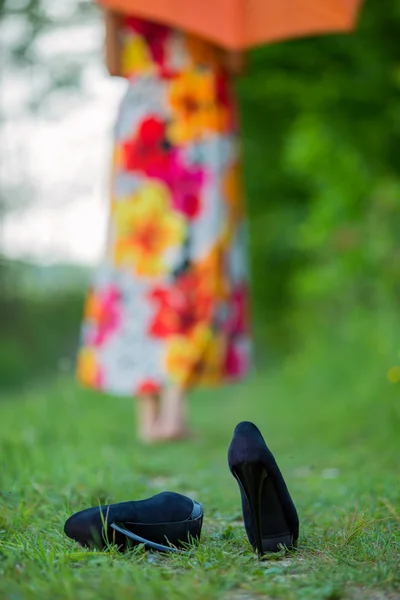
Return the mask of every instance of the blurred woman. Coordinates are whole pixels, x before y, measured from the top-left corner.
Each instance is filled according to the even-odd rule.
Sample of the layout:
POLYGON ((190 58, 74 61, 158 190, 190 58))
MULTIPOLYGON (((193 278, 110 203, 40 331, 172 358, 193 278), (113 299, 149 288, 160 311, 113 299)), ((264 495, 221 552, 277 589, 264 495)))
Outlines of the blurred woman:
POLYGON ((116 395, 137 397, 139 433, 144 441, 177 439, 187 434, 186 392, 198 385, 215 385, 240 379, 248 372, 250 351, 247 298, 246 234, 240 178, 240 160, 236 138, 237 123, 230 76, 240 67, 240 57, 227 54, 204 41, 162 25, 105 11, 107 67, 111 75, 125 77, 128 82, 127 92, 121 104, 115 130, 108 240, 105 258, 97 271, 87 297, 78 364, 78 378, 84 385, 116 395))

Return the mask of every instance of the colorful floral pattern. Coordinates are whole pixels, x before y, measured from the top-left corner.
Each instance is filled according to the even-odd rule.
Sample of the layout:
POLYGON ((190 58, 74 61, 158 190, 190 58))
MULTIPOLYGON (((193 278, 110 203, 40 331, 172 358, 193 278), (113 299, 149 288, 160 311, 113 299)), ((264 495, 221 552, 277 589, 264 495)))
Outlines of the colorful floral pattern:
POLYGON ((82 344, 78 359, 78 377, 84 385, 120 395, 154 394, 175 383, 187 389, 199 384, 214 385, 244 377, 249 367, 250 348, 245 227, 234 109, 229 79, 219 66, 217 51, 199 39, 142 20, 126 18, 123 29, 123 71, 130 83, 116 124, 109 234, 106 257, 96 273, 87 298, 82 331, 82 344))

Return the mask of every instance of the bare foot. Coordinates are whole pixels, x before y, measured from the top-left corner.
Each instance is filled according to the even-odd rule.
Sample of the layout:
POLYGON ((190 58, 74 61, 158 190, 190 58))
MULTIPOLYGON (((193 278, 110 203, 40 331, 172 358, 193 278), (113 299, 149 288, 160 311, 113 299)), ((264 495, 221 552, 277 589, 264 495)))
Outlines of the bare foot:
POLYGON ((154 443, 171 442, 188 439, 194 435, 187 426, 187 400, 186 395, 183 389, 176 387, 165 389, 160 398, 151 396, 143 397, 139 400, 139 430, 141 440, 146 443, 154 443))
POLYGON ((193 437, 193 432, 188 428, 168 428, 160 426, 155 426, 148 436, 144 440, 146 443, 155 444, 159 443, 184 441, 193 437))
POLYGON ((137 402, 137 411, 139 438, 146 442, 152 439, 153 433, 156 427, 159 414, 159 400, 158 396, 152 395, 146 395, 139 398, 137 402))
POLYGON ((178 387, 172 387, 165 390, 161 396, 160 401, 160 410, 158 424, 158 436, 166 440, 174 440, 189 437, 190 433, 187 423, 187 397, 185 391, 178 387))

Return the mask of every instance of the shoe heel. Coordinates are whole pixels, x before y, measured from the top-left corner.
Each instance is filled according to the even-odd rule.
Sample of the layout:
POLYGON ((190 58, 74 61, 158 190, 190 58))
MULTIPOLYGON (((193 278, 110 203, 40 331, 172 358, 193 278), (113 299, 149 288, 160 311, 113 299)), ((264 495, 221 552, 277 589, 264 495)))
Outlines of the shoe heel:
POLYGON ((263 555, 262 529, 261 508, 261 497, 264 480, 267 475, 264 465, 257 463, 244 463, 234 467, 232 470, 235 477, 247 500, 252 518, 254 530, 256 549, 259 556, 263 555))

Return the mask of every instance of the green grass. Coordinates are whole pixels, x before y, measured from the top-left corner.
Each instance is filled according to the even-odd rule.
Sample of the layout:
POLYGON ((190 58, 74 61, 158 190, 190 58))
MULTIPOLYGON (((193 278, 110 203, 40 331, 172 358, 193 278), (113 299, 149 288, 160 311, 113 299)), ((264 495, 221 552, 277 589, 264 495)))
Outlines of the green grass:
POLYGON ((36 599, 118 599, 133 598, 141 600, 222 598, 236 600, 298 599, 332 600, 348 598, 364 600, 400 598, 399 555, 399 478, 400 384, 390 384, 385 376, 391 363, 387 355, 373 345, 350 342, 342 345, 317 347, 297 354, 275 369, 257 371, 248 382, 239 386, 194 394, 191 403, 191 421, 198 434, 194 441, 159 447, 144 447, 135 441, 132 401, 104 397, 78 389, 72 381, 62 380, 2 398, 0 405, 1 465, 0 480, 0 598, 9 600, 36 599), (63 536, 63 522, 73 512, 96 503, 145 498, 164 489, 185 493, 204 503, 205 515, 201 545, 185 556, 166 556, 136 551, 125 555, 86 551, 63 536), (301 519, 301 536, 298 552, 259 561, 250 549, 242 526, 238 487, 227 469, 226 453, 234 425, 241 419, 254 420, 262 430, 283 471, 301 519))

